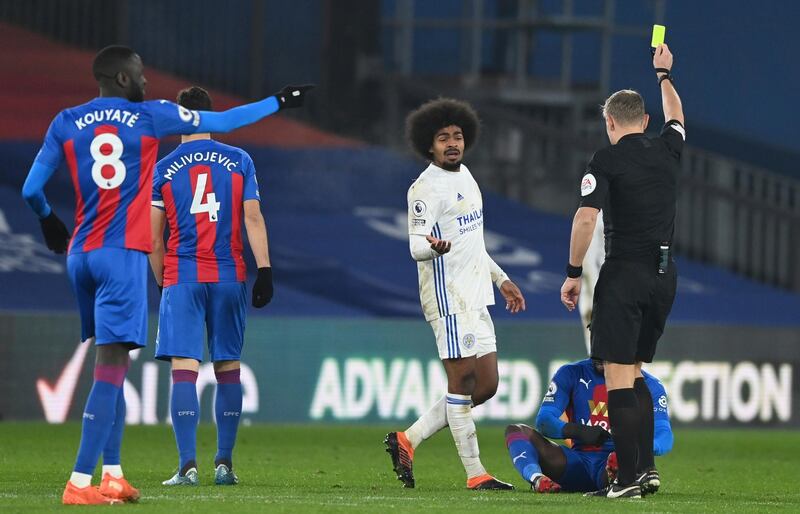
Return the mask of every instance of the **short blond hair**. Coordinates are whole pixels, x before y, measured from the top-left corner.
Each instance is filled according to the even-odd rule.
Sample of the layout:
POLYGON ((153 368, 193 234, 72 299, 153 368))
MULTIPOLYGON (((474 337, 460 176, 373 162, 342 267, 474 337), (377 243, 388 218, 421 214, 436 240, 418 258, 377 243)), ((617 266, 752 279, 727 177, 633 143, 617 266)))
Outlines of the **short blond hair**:
POLYGON ((609 116, 613 117, 615 121, 621 125, 628 125, 640 123, 645 115, 644 101, 641 95, 637 92, 633 90, 625 89, 616 92, 609 96, 602 107, 602 113, 605 119, 609 116))

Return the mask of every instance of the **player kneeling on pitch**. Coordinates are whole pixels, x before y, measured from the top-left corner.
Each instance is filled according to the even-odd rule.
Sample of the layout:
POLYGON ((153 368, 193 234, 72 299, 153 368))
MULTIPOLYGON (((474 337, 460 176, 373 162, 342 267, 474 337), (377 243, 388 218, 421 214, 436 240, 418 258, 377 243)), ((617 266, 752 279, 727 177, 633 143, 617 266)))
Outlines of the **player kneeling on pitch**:
MULTIPOLYGON (((251 298, 254 307, 263 307, 272 299, 273 287, 265 223, 260 210, 260 198, 254 165, 249 155, 243 150, 212 140, 209 132, 182 137, 181 145, 158 163, 154 177, 152 206, 153 250, 149 260, 159 287, 163 287, 155 358, 172 362, 171 416, 180 458, 178 472, 163 485, 197 485, 196 435, 199 418, 199 402, 196 387, 205 331, 217 381, 215 404, 218 444, 215 460, 215 485, 233 485, 239 482, 233 470, 232 457, 241 411, 243 394, 240 379, 240 362, 246 318, 246 268, 242 253, 241 223, 244 219, 248 239, 259 270, 251 298), (169 222, 169 238, 165 255, 163 240, 166 217, 169 222)), ((211 110, 211 100, 207 92, 196 86, 179 92, 178 103, 188 109, 211 110)))
POLYGON ((432 327, 448 381, 446 394, 404 432, 390 432, 385 440, 395 472, 405 487, 414 487, 413 454, 420 443, 448 425, 467 476, 467 488, 513 490, 513 486, 489 475, 481 463, 475 424, 472 415, 472 407, 489 400, 498 388, 497 350, 494 328, 487 306, 494 304, 493 281, 506 301, 506 309, 514 314, 525 309, 525 300, 519 289, 486 252, 483 234, 483 204, 480 189, 466 166, 461 163, 464 153, 477 139, 479 125, 476 112, 466 103, 445 98, 425 103, 407 117, 407 135, 414 149, 419 155, 432 161, 408 191, 408 225, 411 256, 417 261, 421 304, 426 319, 432 327))
MULTIPOLYGON (((616 478, 617 465, 607 407, 607 394, 602 360, 585 359, 561 367, 553 377, 536 419, 536 429, 523 425, 509 425, 506 430, 506 443, 514 466, 535 492, 544 493, 565 492, 588 492, 603 489, 616 478), (572 440, 571 447, 558 445, 547 438, 572 440), (562 420, 565 413, 567 421, 562 420)), ((673 435, 669 419, 667 397, 663 385, 652 375, 642 371, 647 386, 653 399, 654 427, 653 453, 658 457, 672 450, 673 435)), ((641 484, 643 494, 655 493, 661 485, 657 472, 641 484)))

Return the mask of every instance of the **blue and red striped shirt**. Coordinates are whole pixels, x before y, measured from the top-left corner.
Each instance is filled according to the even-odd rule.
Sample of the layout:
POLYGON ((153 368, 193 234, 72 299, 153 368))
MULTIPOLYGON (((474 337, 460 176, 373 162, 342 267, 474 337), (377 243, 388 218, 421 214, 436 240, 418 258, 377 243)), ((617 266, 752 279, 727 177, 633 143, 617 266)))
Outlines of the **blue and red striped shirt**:
POLYGON ((200 114, 164 100, 134 102, 118 97, 100 97, 82 105, 61 111, 51 123, 36 161, 55 170, 66 159, 76 197, 75 226, 70 243, 69 253, 81 253, 104 247, 128 248, 150 253, 152 246, 149 202, 153 170, 157 157, 159 138, 170 134, 195 133, 200 122, 200 114))
POLYGON ((246 280, 246 268, 242 253, 243 248, 242 239, 243 202, 247 200, 259 200, 259 193, 254 164, 248 153, 241 149, 208 139, 184 143, 158 163, 153 181, 152 205, 165 210, 169 228, 169 236, 164 262, 163 286, 169 286, 177 283, 196 282, 230 282, 246 280))

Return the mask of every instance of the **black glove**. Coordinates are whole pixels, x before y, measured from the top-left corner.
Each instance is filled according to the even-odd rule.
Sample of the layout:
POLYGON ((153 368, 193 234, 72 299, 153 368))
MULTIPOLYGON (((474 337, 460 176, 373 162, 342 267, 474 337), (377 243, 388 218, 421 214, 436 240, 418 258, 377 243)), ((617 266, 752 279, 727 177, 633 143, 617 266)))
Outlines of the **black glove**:
POLYGON ((252 298, 252 305, 257 308, 263 307, 269 303, 273 296, 273 288, 272 271, 271 267, 264 267, 258 269, 257 277, 253 287, 252 298))
POLYGON ((307 84, 305 85, 287 85, 280 91, 274 94, 278 101, 279 106, 279 110, 290 108, 295 108, 303 106, 305 96, 307 91, 315 87, 313 84, 307 84))
POLYGON ((568 423, 564 425, 563 432, 565 438, 576 439, 585 444, 593 446, 600 446, 606 442, 611 436, 611 434, 600 426, 588 426, 577 423, 568 423))
POLYGON ((53 210, 48 216, 39 220, 47 247, 56 254, 62 254, 66 252, 70 238, 70 234, 66 226, 57 216, 53 210))

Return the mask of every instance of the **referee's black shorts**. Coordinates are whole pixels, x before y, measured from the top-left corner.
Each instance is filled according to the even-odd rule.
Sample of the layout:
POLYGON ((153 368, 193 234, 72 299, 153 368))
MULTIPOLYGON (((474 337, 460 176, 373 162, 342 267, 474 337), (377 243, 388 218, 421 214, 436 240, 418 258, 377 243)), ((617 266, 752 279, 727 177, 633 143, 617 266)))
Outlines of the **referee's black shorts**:
POLYGON ((663 274, 658 273, 655 263, 649 263, 614 259, 605 261, 601 269, 594 293, 591 328, 591 357, 619 364, 633 364, 637 362, 652 362, 658 340, 662 334, 676 294, 677 274, 674 261, 670 263, 669 270, 663 274))

